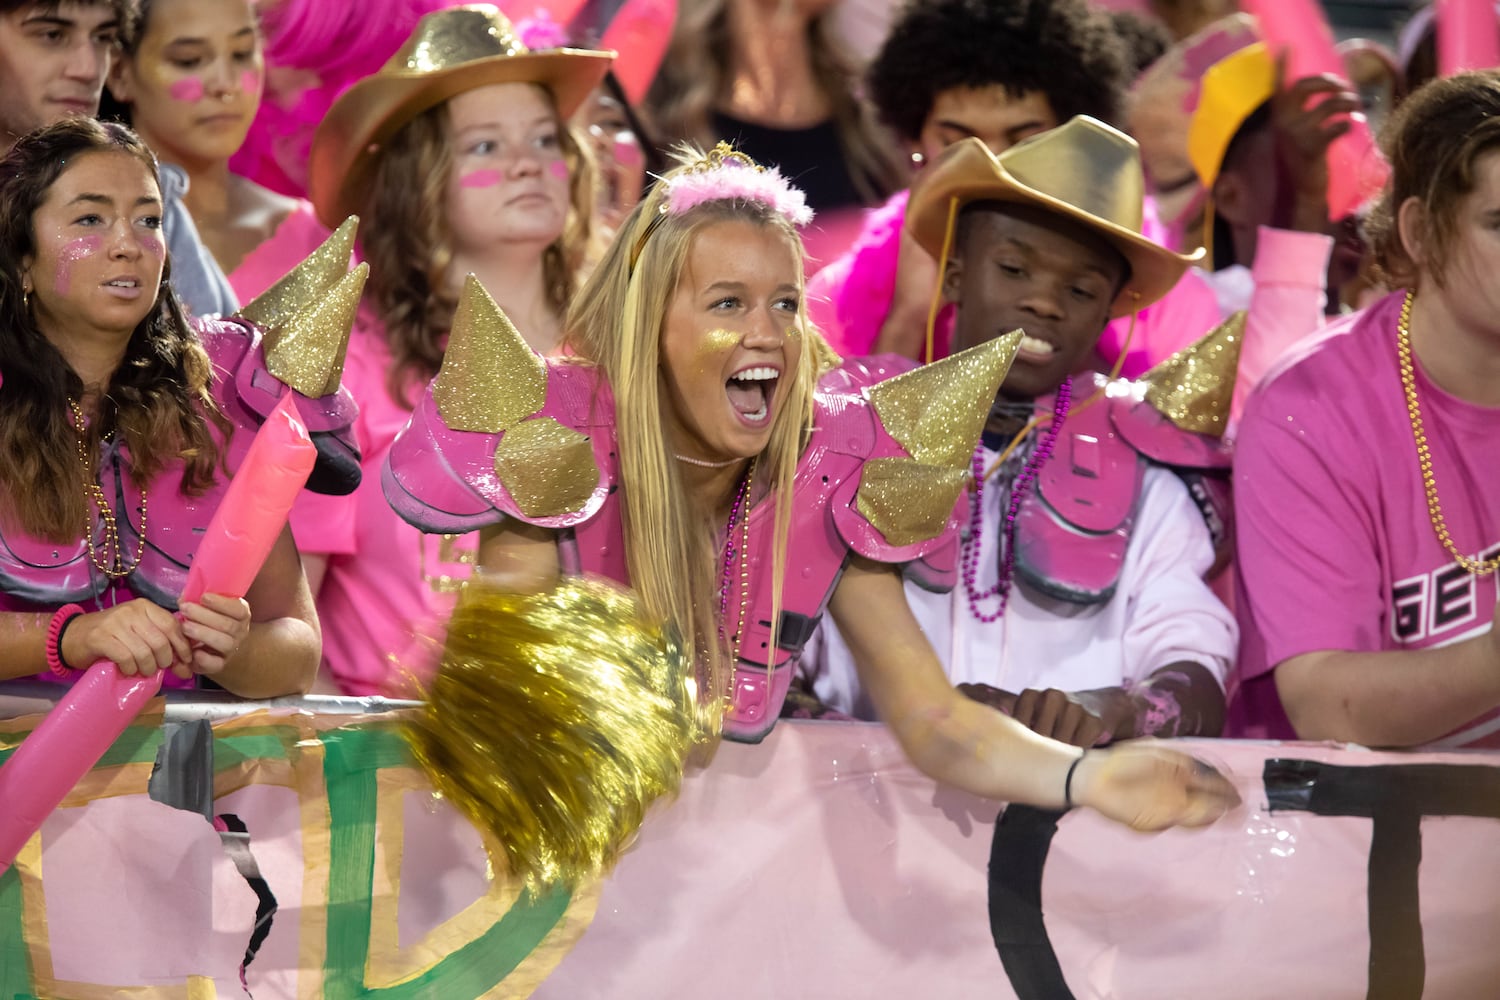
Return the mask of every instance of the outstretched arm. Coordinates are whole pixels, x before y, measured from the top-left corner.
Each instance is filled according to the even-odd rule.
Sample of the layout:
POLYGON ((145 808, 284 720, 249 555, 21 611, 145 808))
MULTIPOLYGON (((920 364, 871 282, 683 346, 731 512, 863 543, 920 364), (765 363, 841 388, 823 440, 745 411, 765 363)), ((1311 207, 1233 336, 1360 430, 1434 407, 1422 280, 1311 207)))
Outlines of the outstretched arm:
MULTIPOLYGON (((847 569, 832 598, 830 610, 859 667, 861 678, 877 709, 915 765, 936 780, 981 796, 1051 808, 1063 808, 1068 775, 1081 751, 1032 732, 990 708, 960 695, 949 683, 908 607, 900 578, 895 569, 857 558, 847 569)), ((1228 780, 1189 757, 1148 744, 1089 752, 1073 771, 1071 803, 1092 807, 1107 816, 1141 830, 1210 823, 1239 800, 1228 780)))

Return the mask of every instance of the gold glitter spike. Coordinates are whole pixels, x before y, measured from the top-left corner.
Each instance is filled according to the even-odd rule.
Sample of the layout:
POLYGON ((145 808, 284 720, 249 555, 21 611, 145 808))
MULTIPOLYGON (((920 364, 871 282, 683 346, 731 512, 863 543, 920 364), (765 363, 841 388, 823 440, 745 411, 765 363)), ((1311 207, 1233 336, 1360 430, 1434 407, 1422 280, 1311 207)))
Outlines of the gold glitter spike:
POLYGON ((358 221, 357 217, 349 216, 339 228, 305 259, 268 289, 240 309, 238 315, 259 327, 267 338, 273 338, 280 327, 326 294, 348 273, 358 221))
POLYGON ((871 523, 892 546, 902 546, 929 540, 942 532, 969 477, 968 470, 925 464, 906 458, 876 458, 865 463, 856 497, 856 510, 871 523))
POLYGON ((967 470, 974 449, 1000 387, 1014 359, 1022 334, 1018 329, 980 345, 877 384, 868 390, 868 396, 885 428, 918 462, 967 470))
POLYGON ((524 515, 534 518, 553 517, 581 511, 599 483, 599 470, 587 437, 547 417, 527 420, 506 431, 494 454, 494 470, 524 515))
POLYGON ((342 278, 318 300, 286 319, 265 336, 263 347, 268 371, 286 385, 313 399, 335 393, 339 389, 351 330, 369 271, 368 265, 363 262, 342 278))
POLYGON ((441 368, 433 385, 433 396, 447 426, 456 430, 489 433, 503 432, 541 409, 546 399, 547 377, 545 362, 533 351, 473 274, 466 278, 441 368))
POLYGON ((1247 313, 1242 311, 1232 315, 1200 339, 1154 367, 1140 379, 1147 384, 1145 400, 1180 429, 1214 437, 1222 436, 1227 422, 1243 340, 1247 313))

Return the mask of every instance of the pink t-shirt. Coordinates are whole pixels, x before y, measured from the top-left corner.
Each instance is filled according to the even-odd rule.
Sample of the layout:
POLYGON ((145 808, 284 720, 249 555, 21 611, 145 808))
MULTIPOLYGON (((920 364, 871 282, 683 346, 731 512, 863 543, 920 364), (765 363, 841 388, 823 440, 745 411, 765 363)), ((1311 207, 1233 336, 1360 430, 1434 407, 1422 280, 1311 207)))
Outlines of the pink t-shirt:
MULTIPOLYGON (((304 506, 310 541, 301 545, 304 551, 328 555, 328 567, 316 602, 322 624, 324 665, 345 693, 361 696, 379 694, 410 696, 407 674, 423 675, 433 666, 459 583, 470 574, 477 551, 477 533, 460 536, 424 535, 401 519, 385 501, 380 474, 392 442, 409 420, 411 409, 393 400, 385 385, 392 358, 379 323, 363 309, 352 332, 343 381, 360 407, 355 427, 364 476, 352 499, 306 496, 304 506)), ((424 387, 412 385, 409 398, 415 399, 424 387)))
MULTIPOLYGON (((1395 329, 1403 294, 1395 293, 1299 345, 1249 400, 1238 434, 1234 471, 1241 640, 1238 691, 1232 694, 1227 736, 1293 738, 1270 672, 1288 658, 1316 651, 1370 652, 1446 645, 1489 630, 1497 599, 1496 576, 1474 577, 1460 568, 1441 546, 1430 522, 1397 362, 1395 329)), ((1416 382, 1447 527, 1462 553, 1483 559, 1500 553, 1500 409, 1476 406, 1443 393, 1417 368, 1416 382)), ((1499 711, 1485 714, 1441 740, 1439 745, 1500 747, 1499 711)))
POLYGON ((227 279, 241 304, 250 302, 302 261, 330 235, 331 231, 318 220, 311 202, 300 199, 293 210, 285 217, 271 236, 245 256, 227 279))

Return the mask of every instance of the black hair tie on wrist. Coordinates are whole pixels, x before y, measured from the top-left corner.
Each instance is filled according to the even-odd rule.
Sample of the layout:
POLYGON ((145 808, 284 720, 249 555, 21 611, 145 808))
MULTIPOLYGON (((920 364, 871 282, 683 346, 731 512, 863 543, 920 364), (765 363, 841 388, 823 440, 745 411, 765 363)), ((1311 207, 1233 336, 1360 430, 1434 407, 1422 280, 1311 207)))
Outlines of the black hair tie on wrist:
POLYGON ((1066 774, 1064 792, 1065 808, 1070 809, 1074 808, 1074 803, 1072 798, 1071 787, 1075 772, 1078 766, 1087 754, 1088 750, 1084 749, 1080 754, 1070 765, 1066 774))

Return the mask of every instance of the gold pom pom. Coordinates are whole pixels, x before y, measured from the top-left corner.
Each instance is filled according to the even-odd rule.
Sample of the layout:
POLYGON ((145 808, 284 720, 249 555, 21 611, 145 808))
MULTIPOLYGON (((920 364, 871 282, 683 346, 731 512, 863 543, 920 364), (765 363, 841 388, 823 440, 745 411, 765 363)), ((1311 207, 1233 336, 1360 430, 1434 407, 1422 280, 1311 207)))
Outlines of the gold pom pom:
POLYGON ((713 731, 712 720, 699 709, 692 662, 673 630, 648 621, 634 596, 604 582, 569 578, 540 594, 509 593, 475 581, 465 588, 452 615, 441 665, 430 687, 427 704, 405 731, 415 756, 437 790, 503 843, 510 871, 534 891, 552 885, 574 886, 609 869, 637 831, 652 800, 678 790, 689 753, 713 731))

